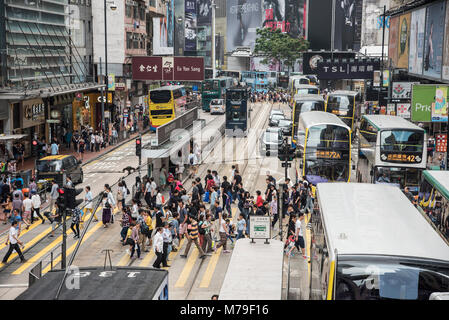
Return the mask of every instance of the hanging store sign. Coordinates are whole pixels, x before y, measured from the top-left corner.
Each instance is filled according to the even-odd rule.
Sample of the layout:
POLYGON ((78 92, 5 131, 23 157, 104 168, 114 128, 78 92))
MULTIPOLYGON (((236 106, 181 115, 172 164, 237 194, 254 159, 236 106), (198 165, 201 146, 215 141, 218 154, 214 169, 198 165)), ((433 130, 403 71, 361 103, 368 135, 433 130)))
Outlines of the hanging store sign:
POLYGON ((352 59, 348 62, 343 62, 339 60, 323 61, 318 61, 317 74, 318 79, 322 80, 343 79, 373 79, 374 71, 380 69, 380 63, 379 59, 358 59, 352 60, 352 59))
POLYGON ((410 111, 411 105, 410 103, 398 103, 397 106, 397 115, 406 119, 410 119, 411 115, 410 111))
POLYGON ((23 115, 22 128, 26 128, 38 125, 45 122, 45 105, 42 99, 37 99, 27 100, 23 102, 23 115))
POLYGON ((155 80, 186 81, 200 81, 204 80, 204 57, 133 57, 132 62, 132 76, 133 80, 155 80))
POLYGON ((392 91, 392 99, 409 99, 411 98, 412 86, 414 84, 420 84, 416 82, 393 82, 392 91))
POLYGON ((447 150, 447 134, 437 134, 436 136, 435 134, 436 146, 436 151, 439 152, 444 152, 444 154, 447 150))

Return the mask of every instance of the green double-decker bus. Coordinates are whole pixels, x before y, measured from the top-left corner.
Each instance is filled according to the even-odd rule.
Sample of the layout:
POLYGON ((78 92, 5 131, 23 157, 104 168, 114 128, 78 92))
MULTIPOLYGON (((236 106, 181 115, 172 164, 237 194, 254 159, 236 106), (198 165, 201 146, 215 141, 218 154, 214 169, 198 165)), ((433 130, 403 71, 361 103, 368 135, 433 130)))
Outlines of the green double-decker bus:
POLYGON ((217 78, 204 80, 202 84, 202 109, 207 112, 211 111, 210 110, 210 106, 211 100, 216 99, 223 99, 225 95, 226 89, 231 87, 233 84, 233 78, 229 77, 219 77, 217 78))

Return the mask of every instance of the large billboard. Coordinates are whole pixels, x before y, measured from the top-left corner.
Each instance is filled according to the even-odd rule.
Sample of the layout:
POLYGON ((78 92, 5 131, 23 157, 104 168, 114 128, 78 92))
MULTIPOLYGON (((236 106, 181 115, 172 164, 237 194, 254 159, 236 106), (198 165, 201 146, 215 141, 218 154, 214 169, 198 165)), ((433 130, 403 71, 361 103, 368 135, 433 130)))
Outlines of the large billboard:
POLYGON ((153 55, 173 55, 173 47, 168 47, 168 23, 167 25, 168 19, 165 17, 161 18, 153 18, 153 55))
POLYGON ((305 18, 307 14, 306 0, 268 0, 263 2, 264 17, 262 25, 264 27, 274 29, 281 29, 282 32, 288 33, 294 37, 305 36, 306 23, 305 18))
POLYGON ((388 56, 391 62, 391 66, 396 69, 398 57, 398 44, 399 22, 399 18, 400 17, 396 16, 391 18, 390 23, 389 37, 388 48, 388 56))
POLYGON ((442 78, 446 80, 449 80, 449 0, 447 1, 446 2, 446 9, 445 30, 445 35, 444 44, 443 49, 444 47, 443 59, 442 74, 442 78))
POLYGON ((331 38, 332 7, 332 0, 315 0, 313 1, 309 1, 308 13, 307 18, 308 16, 308 31, 307 29, 308 39, 307 39, 310 43, 310 49, 315 50, 322 50, 320 49, 330 50, 331 38))
POLYGON ((425 16, 426 10, 427 9, 423 8, 412 12, 411 24, 410 29, 409 62, 409 67, 408 69, 410 73, 418 74, 422 74, 423 59, 424 47, 424 38, 425 16))
POLYGON ((210 25, 212 20, 212 7, 211 0, 198 0, 197 2, 198 6, 198 10, 197 21, 198 25, 210 25))
POLYGON ((426 16, 425 41, 424 48, 423 74, 430 77, 441 78, 443 46, 443 41, 445 25, 445 2, 443 1, 431 5, 427 7, 426 16))
POLYGON ((341 52, 319 51, 308 51, 303 53, 303 74, 317 74, 318 62, 329 59, 347 59, 347 60, 355 58, 355 52, 341 52))
POLYGON ((334 43, 334 49, 344 51, 349 49, 360 50, 360 45, 356 48, 356 43, 360 44, 361 17, 361 12, 362 0, 335 0, 335 20, 334 43), (359 8, 359 15, 356 15, 358 6, 359 8))
POLYGON ((185 36, 184 29, 185 9, 184 0, 174 0, 175 4, 175 23, 174 50, 174 54, 177 55, 183 55, 184 51, 184 38, 185 36))
POLYGON ((412 94, 412 121, 423 122, 447 122, 448 116, 448 86, 440 85, 413 85, 412 94))
MULTIPOLYGON (((400 16, 398 35, 397 54, 397 68, 408 69, 409 42, 410 38, 410 23, 411 17, 410 13, 400 16)), ((391 20, 390 25, 390 34, 392 31, 391 23, 394 21, 391 20)))
POLYGON ((256 37, 256 29, 261 27, 262 19, 262 9, 260 0, 226 0, 227 16, 227 41, 226 46, 228 53, 236 49, 236 47, 244 46, 254 48, 256 37))
POLYGON ((197 19, 196 0, 185 0, 185 25, 184 23, 185 29, 185 37, 184 41, 185 45, 184 47, 185 51, 197 51, 197 19))

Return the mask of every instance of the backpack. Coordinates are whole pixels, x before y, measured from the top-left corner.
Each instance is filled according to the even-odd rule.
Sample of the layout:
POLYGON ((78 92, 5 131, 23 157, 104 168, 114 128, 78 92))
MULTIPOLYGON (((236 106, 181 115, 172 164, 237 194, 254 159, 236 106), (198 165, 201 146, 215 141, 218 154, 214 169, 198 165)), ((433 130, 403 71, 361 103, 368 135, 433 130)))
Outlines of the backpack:
POLYGON ((140 230, 142 234, 146 234, 149 233, 149 228, 147 224, 146 225, 145 221, 142 221, 140 226, 140 230))
POLYGON ((203 223, 203 221, 201 221, 198 226, 198 230, 199 234, 204 235, 205 233, 205 232, 204 228, 201 227, 203 223))

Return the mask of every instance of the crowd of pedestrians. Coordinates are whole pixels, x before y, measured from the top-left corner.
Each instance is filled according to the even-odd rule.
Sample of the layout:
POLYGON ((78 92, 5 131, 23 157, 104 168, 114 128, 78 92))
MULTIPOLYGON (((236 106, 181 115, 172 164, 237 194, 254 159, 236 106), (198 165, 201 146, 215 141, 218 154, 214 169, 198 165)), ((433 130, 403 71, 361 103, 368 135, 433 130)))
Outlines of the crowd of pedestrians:
POLYGON ((288 103, 291 97, 290 93, 285 89, 279 89, 275 91, 269 91, 265 93, 263 92, 252 92, 250 98, 251 103, 259 102, 282 103, 288 103))

